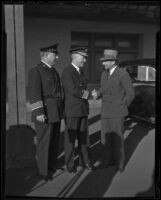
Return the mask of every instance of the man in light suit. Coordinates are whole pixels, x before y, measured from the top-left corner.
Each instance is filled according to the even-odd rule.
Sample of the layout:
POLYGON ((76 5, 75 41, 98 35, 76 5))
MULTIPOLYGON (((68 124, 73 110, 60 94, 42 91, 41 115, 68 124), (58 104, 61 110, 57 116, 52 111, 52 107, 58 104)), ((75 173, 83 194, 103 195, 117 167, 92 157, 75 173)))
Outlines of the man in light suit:
POLYGON ((92 95, 95 100, 99 97, 102 97, 101 125, 101 141, 103 148, 105 152, 103 159, 103 166, 106 167, 110 165, 116 165, 120 172, 124 170, 125 157, 124 148, 124 140, 123 136, 124 130, 124 119, 128 114, 128 107, 134 99, 134 89, 132 85, 131 79, 128 73, 123 69, 119 68, 117 64, 118 52, 112 49, 104 50, 104 56, 100 59, 105 69, 102 74, 101 79, 101 85, 98 91, 94 90, 92 91, 92 95))
POLYGON ((85 88, 87 87, 87 83, 84 75, 82 69, 86 61, 87 53, 87 49, 84 47, 77 47, 70 50, 72 60, 70 65, 64 69, 63 73, 61 78, 64 91, 65 99, 65 116, 66 120, 65 139, 64 145, 65 155, 65 161, 67 168, 68 172, 76 172, 76 166, 74 162, 75 146, 75 140, 77 139, 78 142, 79 156, 80 161, 83 167, 87 168, 89 170, 93 169, 89 158, 87 149, 88 143, 88 123, 89 105, 88 101, 89 91, 85 88))
POLYGON ((45 47, 40 49, 41 61, 38 65, 32 68, 29 73, 29 98, 32 110, 32 121, 34 122, 37 136, 37 143, 36 147, 38 168, 39 170, 39 174, 46 180, 50 179, 50 174, 56 171, 57 165, 57 156, 59 145, 60 128, 63 110, 63 91, 61 87, 60 78, 58 73, 54 67, 55 62, 58 58, 58 53, 57 48, 58 44, 51 45, 53 46, 45 47))

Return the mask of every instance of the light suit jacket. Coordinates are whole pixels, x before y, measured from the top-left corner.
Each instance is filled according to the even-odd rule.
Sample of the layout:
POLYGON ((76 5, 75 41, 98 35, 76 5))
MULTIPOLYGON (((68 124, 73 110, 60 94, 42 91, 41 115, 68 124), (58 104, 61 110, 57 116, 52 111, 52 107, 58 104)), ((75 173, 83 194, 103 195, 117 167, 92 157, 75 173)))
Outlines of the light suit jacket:
POLYGON ((119 69, 118 65, 110 77, 108 77, 108 74, 106 70, 103 71, 101 78, 101 86, 98 91, 98 94, 102 96, 102 118, 112 118, 123 117, 128 115, 128 106, 130 105, 134 98, 134 89, 129 74, 124 69, 120 68, 119 69))

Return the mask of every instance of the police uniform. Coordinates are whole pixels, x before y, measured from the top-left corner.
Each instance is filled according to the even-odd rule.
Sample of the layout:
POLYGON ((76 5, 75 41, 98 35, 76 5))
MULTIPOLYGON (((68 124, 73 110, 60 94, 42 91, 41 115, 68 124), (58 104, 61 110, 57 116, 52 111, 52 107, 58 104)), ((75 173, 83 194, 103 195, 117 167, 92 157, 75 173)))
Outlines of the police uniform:
MULTIPOLYGON (((116 164, 121 172, 124 168, 125 158, 123 132, 124 134, 124 117, 128 115, 128 107, 134 99, 134 89, 130 78, 128 73, 124 70, 115 65, 115 68, 113 68, 113 73, 109 75, 110 71, 104 70, 101 77, 101 86, 98 91, 98 95, 102 95, 102 100, 101 123, 101 142, 103 146, 104 156, 104 161, 107 165, 112 164, 116 164)), ((99 60, 103 61, 110 61, 117 60, 117 50, 104 50, 104 57, 99 60)))
MULTIPOLYGON (((80 72, 79 73, 72 63, 69 66, 64 69, 62 74, 62 78, 61 78, 64 91, 65 99, 65 115, 66 119, 65 138, 64 146, 65 154, 65 161, 68 171, 73 171, 71 170, 75 168, 74 160, 75 148, 74 146, 76 138, 78 140, 78 144, 79 154, 80 160, 82 165, 90 165, 90 162, 88 156, 87 148, 88 128, 88 123, 89 105, 88 100, 82 98, 84 90, 86 89, 87 85, 87 83, 83 73, 79 67, 80 72)), ((85 48, 77 47, 79 48, 74 48, 69 52, 74 53, 79 53, 83 56, 87 56, 86 50, 85 48)))
MULTIPOLYGON (((60 131, 60 126, 62 117, 63 109, 63 92, 61 86, 60 78, 58 73, 53 67, 49 68, 47 64, 42 61, 35 67, 30 70, 29 75, 29 98, 32 110, 32 121, 34 122, 37 134, 37 161, 40 175, 44 175, 44 176, 48 175, 48 171, 50 168, 54 170, 57 166, 57 157, 59 141, 60 131), (45 114, 46 118, 45 122, 39 122, 35 117, 42 114, 45 114)), ((53 52, 57 55, 57 44, 52 46, 40 49, 41 51, 48 52, 53 52)))

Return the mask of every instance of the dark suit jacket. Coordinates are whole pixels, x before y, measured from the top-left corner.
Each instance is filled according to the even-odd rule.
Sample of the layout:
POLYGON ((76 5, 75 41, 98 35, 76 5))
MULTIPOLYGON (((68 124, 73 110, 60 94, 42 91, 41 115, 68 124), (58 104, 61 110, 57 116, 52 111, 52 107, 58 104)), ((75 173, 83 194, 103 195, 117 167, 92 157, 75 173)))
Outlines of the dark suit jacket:
POLYGON ((50 123, 56 122, 61 120, 62 116, 63 109, 62 94, 61 87, 60 78, 58 74, 55 69, 50 69, 48 66, 41 62, 40 64, 30 70, 29 75, 29 99, 31 104, 32 110, 32 121, 35 121, 37 115, 45 114, 47 117, 47 122, 50 123))
POLYGON ((76 70, 72 64, 71 64, 63 70, 62 76, 61 78, 64 91, 65 99, 65 116, 68 117, 83 117, 88 116, 89 112, 89 107, 88 100, 82 99, 83 91, 85 88, 86 90, 87 83, 83 74, 80 75, 78 71, 76 70))
POLYGON ((128 115, 128 107, 131 103, 134 98, 134 89, 132 85, 131 79, 129 75, 125 70, 120 68, 117 66, 112 75, 108 79, 108 75, 105 69, 103 72, 101 78, 101 86, 98 91, 99 95, 102 95, 102 117, 104 118, 108 118, 123 117, 128 115))

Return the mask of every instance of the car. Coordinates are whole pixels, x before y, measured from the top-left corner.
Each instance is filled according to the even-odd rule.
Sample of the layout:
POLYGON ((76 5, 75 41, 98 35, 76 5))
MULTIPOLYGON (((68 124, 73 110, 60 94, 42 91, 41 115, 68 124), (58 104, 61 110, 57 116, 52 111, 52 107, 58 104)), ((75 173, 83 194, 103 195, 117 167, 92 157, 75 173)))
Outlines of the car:
POLYGON ((156 70, 156 59, 138 59, 136 60, 122 61, 119 65, 120 67, 125 69, 129 74, 132 80, 132 83, 134 87, 135 91, 135 97, 133 101, 129 107, 129 116, 132 116, 149 122, 153 124, 155 124, 155 90, 156 70))

